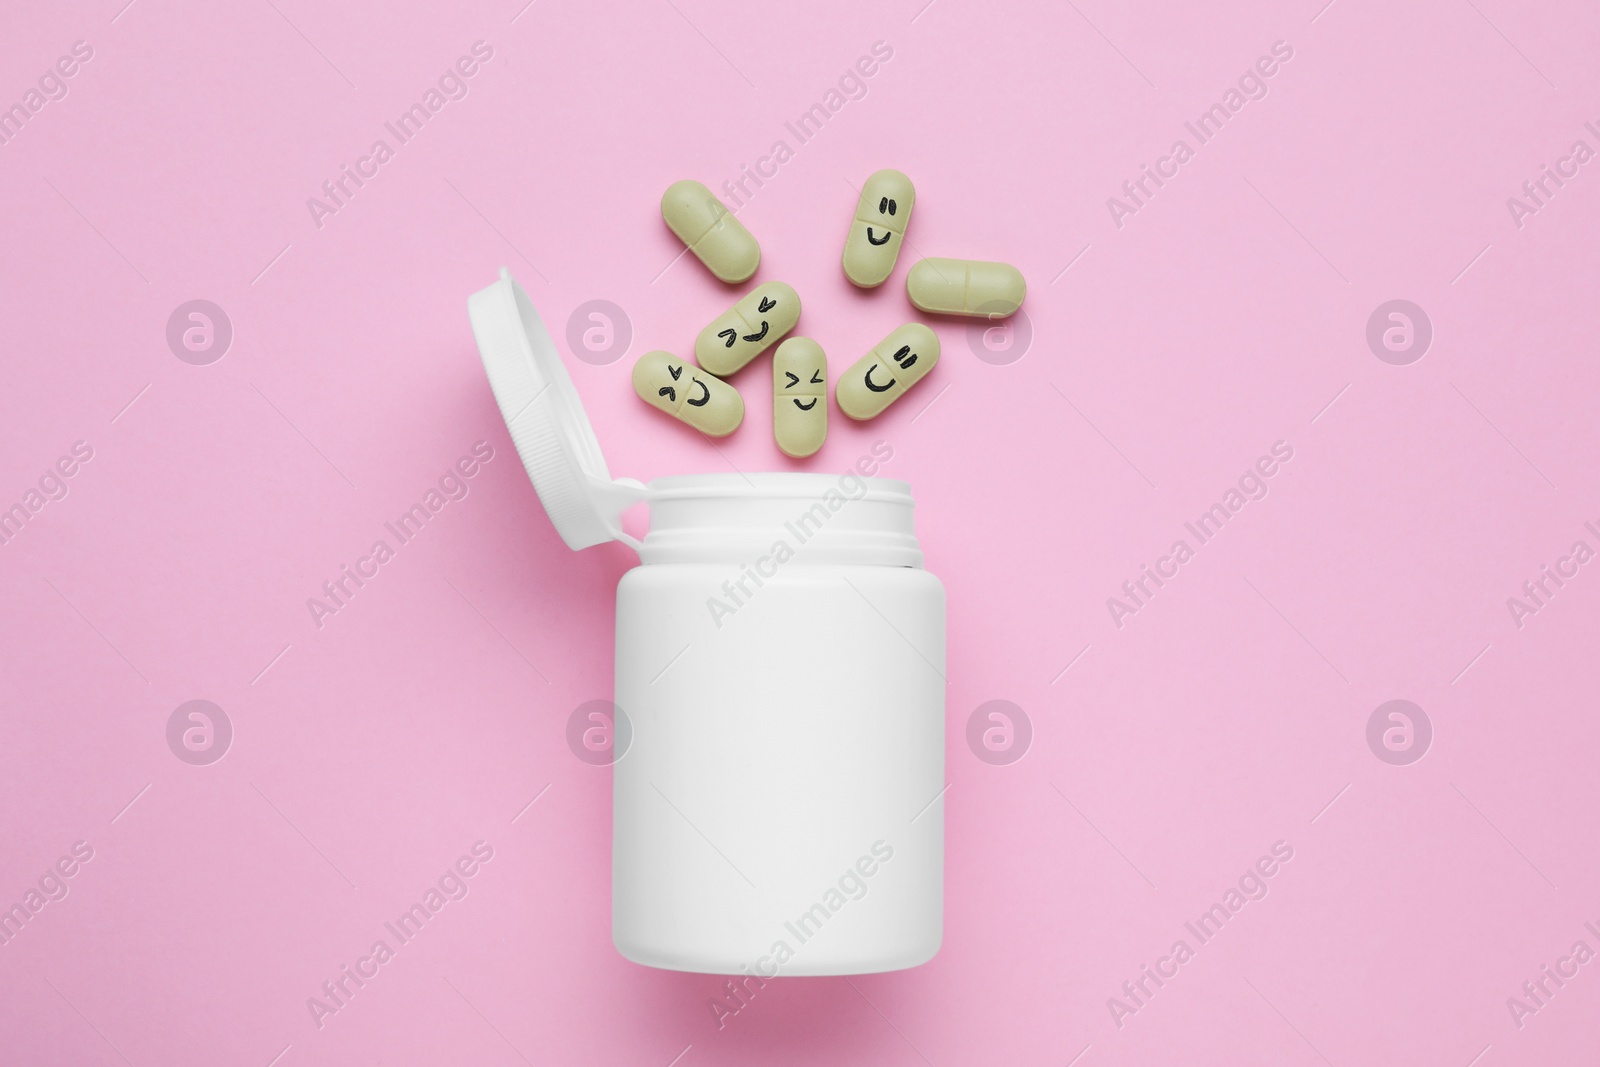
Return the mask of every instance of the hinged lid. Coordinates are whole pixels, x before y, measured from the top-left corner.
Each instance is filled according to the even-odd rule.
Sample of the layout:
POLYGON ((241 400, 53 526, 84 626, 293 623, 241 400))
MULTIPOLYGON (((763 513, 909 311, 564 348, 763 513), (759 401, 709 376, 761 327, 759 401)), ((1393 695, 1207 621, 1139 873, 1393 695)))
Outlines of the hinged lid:
POLYGON ((488 378, 513 442, 557 533, 574 550, 617 539, 637 549, 641 542, 622 531, 620 516, 628 507, 647 498, 649 490, 635 479, 612 479, 573 382, 549 334, 523 288, 502 267, 498 281, 468 298, 469 318, 488 378))

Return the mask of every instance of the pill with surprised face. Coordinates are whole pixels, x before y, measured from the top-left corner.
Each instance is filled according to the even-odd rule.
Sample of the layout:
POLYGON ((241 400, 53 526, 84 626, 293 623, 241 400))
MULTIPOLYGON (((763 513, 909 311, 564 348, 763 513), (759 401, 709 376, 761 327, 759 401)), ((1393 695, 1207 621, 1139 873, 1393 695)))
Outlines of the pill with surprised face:
POLYGON ((738 391, 722 380, 664 351, 651 351, 640 357, 633 370, 632 379, 636 393, 649 404, 710 436, 721 437, 732 433, 742 422, 745 407, 738 391))
POLYGON ((772 281, 758 286, 702 330, 695 343, 695 357, 701 366, 716 375, 726 376, 736 372, 791 331, 797 323, 802 308, 795 290, 784 282, 772 281))
POLYGON ((779 346, 773 357, 773 426, 775 439, 781 451, 793 458, 808 458, 821 448, 827 433, 827 370, 825 353, 820 345, 808 337, 791 337, 779 346))
POLYGON ((746 228, 705 185, 693 180, 675 182, 665 191, 661 203, 661 213, 669 228, 705 265, 720 280, 730 283, 742 283, 754 274, 760 262, 760 246, 746 228))
POLYGON ((864 183, 850 228, 843 254, 843 270, 849 280, 858 287, 871 288, 882 284, 893 271, 908 224, 915 198, 915 191, 911 180, 899 170, 885 169, 873 173, 864 183))
POLYGON ((840 409, 852 419, 863 420, 874 418, 929 373, 939 359, 940 347, 937 335, 926 325, 914 322, 898 327, 842 375, 835 391, 840 409))

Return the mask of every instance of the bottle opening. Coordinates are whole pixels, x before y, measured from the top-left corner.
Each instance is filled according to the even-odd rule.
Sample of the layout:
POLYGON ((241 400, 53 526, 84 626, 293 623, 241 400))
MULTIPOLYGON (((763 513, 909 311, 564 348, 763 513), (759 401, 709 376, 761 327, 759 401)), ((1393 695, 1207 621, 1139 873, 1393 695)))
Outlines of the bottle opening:
POLYGON ((923 559, 913 526, 914 501, 906 481, 845 474, 780 472, 663 477, 649 483, 650 526, 639 552, 643 563, 743 562, 776 552, 800 565, 834 563, 922 568, 923 559))

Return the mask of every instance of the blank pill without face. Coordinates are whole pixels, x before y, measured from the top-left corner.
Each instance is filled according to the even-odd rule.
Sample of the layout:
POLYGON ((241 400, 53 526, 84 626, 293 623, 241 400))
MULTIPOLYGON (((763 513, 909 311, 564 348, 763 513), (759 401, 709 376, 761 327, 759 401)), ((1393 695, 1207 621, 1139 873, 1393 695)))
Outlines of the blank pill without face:
POLYGON ((1013 314, 1021 305, 1026 295, 1026 282, 1019 270, 1007 263, 957 259, 927 258, 914 265, 907 276, 907 295, 918 309, 933 313, 989 318, 1002 318, 1013 314))
POLYGON ((683 180, 670 185, 662 197, 661 212, 664 220, 677 237, 687 245, 714 275, 724 282, 739 283, 749 279, 759 266, 760 250, 755 238, 706 186, 694 180, 683 180))
POLYGON ((909 178, 899 170, 885 169, 873 173, 864 183, 850 227, 842 258, 843 270, 849 280, 858 287, 871 288, 882 284, 893 271, 908 224, 915 198, 914 186, 909 178))
POLYGON ((649 404, 710 436, 721 437, 732 433, 742 422, 744 407, 742 398, 734 387, 701 369, 664 351, 651 351, 641 356, 633 369, 632 380, 636 393, 649 404))
POLYGON ((775 439, 781 451, 793 458, 804 458, 815 454, 825 441, 827 430, 827 369, 825 353, 821 346, 809 337, 791 337, 779 346, 773 357, 773 425, 775 439))
POLYGON ((801 312, 800 300, 794 289, 783 282, 771 281, 758 286, 702 330, 695 343, 695 356, 700 365, 713 374, 724 376, 734 373, 791 331, 797 323, 801 312))
POLYGON ((836 389, 836 396, 840 409, 852 419, 863 420, 875 417, 924 377, 939 360, 940 347, 937 335, 924 324, 913 322, 897 328, 842 375, 836 389))

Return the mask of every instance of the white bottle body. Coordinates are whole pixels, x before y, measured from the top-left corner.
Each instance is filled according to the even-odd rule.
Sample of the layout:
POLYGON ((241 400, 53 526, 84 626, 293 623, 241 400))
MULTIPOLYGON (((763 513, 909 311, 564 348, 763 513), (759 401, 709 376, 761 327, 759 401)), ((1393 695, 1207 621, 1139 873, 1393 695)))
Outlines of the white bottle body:
POLYGON ((920 567, 851 563, 849 544, 760 566, 769 576, 737 582, 761 560, 759 550, 725 562, 647 563, 625 574, 618 588, 615 702, 631 725, 631 739, 614 766, 613 935, 617 950, 635 962, 676 970, 773 976, 869 973, 915 966, 936 954, 942 937, 945 644, 945 596, 939 580, 920 567))

